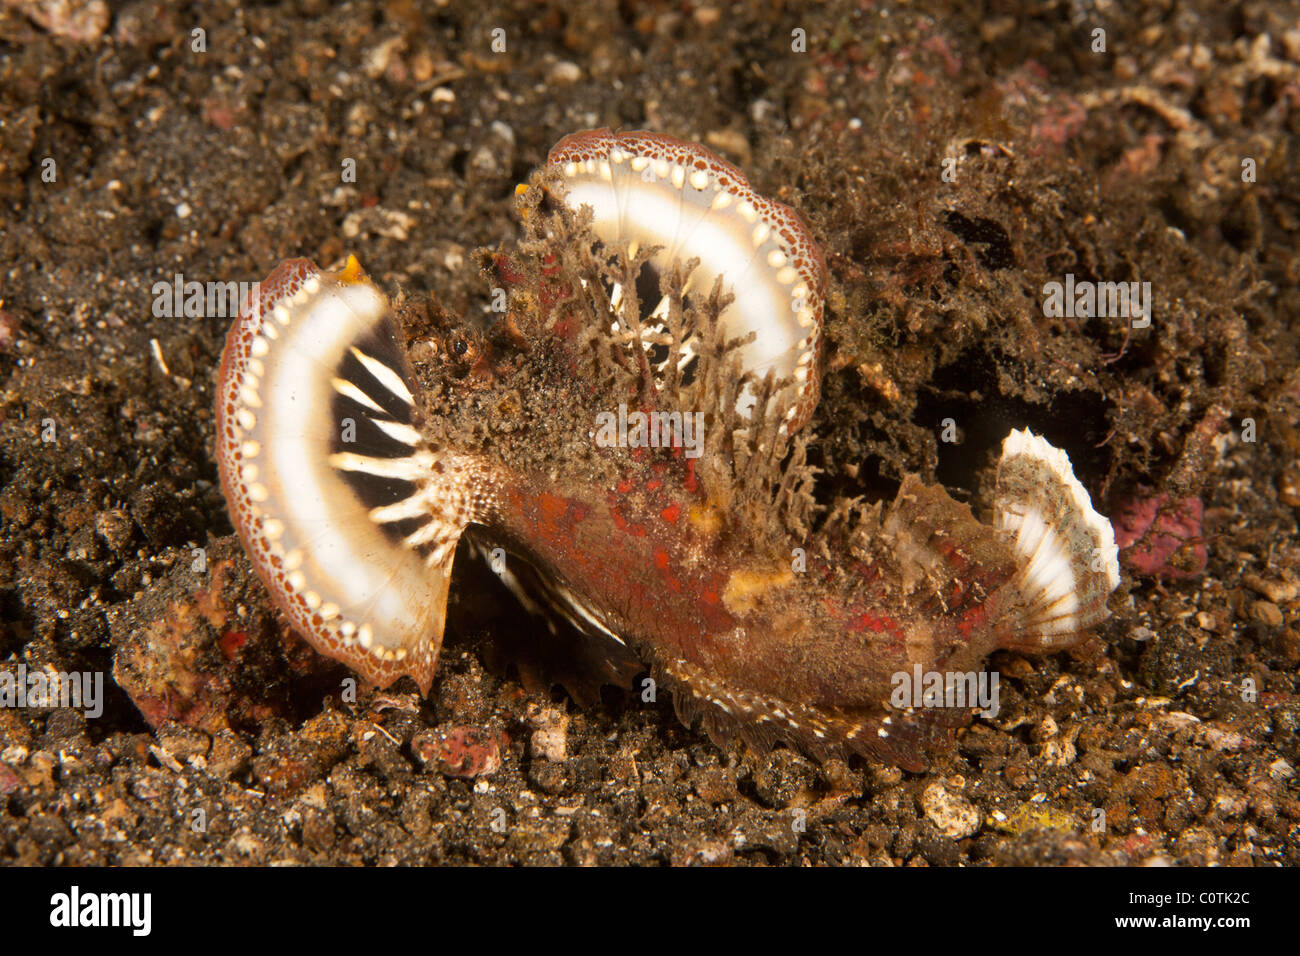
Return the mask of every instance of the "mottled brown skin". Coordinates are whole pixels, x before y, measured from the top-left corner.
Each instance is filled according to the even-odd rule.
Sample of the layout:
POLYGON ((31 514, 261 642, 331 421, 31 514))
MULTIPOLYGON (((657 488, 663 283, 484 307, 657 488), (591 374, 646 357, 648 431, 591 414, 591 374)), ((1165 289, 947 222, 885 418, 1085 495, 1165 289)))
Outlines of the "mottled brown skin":
MULTIPOLYGON (((632 296, 615 329, 605 288, 635 286, 634 264, 604 250, 571 214, 560 210, 546 223, 534 219, 532 240, 515 256, 490 258, 490 268, 510 292, 511 311, 483 331, 440 313, 408 309, 408 333, 426 344, 419 412, 412 419, 431 455, 430 475, 453 474, 474 491, 453 532, 468 530, 478 554, 503 546, 515 564, 506 580, 529 605, 576 624, 593 644, 609 648, 602 673, 625 675, 629 648, 671 695, 679 715, 721 744, 739 738, 759 751, 782 742, 822 759, 860 754, 915 770, 969 718, 969 708, 895 705, 890 700, 899 674, 979 671, 990 652, 1026 641, 1019 569, 1010 541, 937 487, 908 478, 891 506, 864 508, 846 500, 816 505, 803 440, 789 434, 782 381, 751 382, 734 357, 741 339, 728 340, 717 318, 728 303, 719 287, 700 301, 682 299, 683 272, 668 272, 659 290, 671 302, 658 335, 676 349, 689 338, 698 365, 690 376, 672 374, 676 362, 649 362, 632 296), (603 447, 596 439, 599 417, 623 406, 638 412, 699 413, 705 422, 695 447, 603 447), (735 397, 756 384, 755 407, 741 415, 735 397), (452 461, 470 463, 451 473, 443 468, 452 461)), ((403 673, 428 681, 432 669, 388 672, 361 659, 361 673, 384 685, 403 673)), ((1052 639, 1056 648, 1078 639, 1066 633, 1052 639)))
MULTIPOLYGON (((979 669, 989 652, 1014 644, 1003 588, 1016 567, 1008 545, 942 490, 908 479, 892 507, 829 523, 816 533, 791 533, 779 521, 751 522, 735 504, 730 463, 687 458, 680 449, 592 448, 605 468, 558 455, 536 468, 506 462, 495 483, 500 510, 485 521, 487 537, 579 594, 609 629, 621 636, 669 690, 684 721, 698 719, 719 744, 738 737, 760 750, 782 741, 821 758, 859 753, 920 770, 925 751, 945 743, 970 712, 922 709, 910 714, 890 710, 891 677, 900 672, 979 669)), ((531 306, 542 304, 541 315, 519 321, 530 344, 520 361, 512 349, 486 356, 474 384, 461 383, 450 405, 465 406, 470 393, 495 392, 525 377, 530 386, 518 390, 537 420, 566 414, 574 432, 588 434, 596 413, 623 401, 644 411, 681 409, 680 397, 641 387, 626 393, 602 391, 583 375, 580 339, 555 305, 583 293, 556 290, 554 267, 535 273, 531 285, 523 265, 498 258, 493 269, 531 306), (549 378, 581 386, 559 397, 536 384, 549 378)), ((779 473, 784 465, 779 449, 759 466, 779 473)), ((511 435, 516 444, 532 440, 526 428, 511 435)))
POLYGON ((988 598, 1009 577, 1014 563, 1005 548, 943 491, 909 482, 892 511, 901 517, 917 512, 910 495, 927 497, 927 515, 970 526, 969 543, 937 542, 923 552, 941 564, 906 593, 898 583, 919 570, 890 556, 894 536, 882 532, 841 567, 814 555, 803 572, 791 571, 791 549, 800 544, 812 556, 823 542, 835 553, 850 553, 849 535, 819 542, 757 541, 710 510, 699 484, 689 491, 683 468, 648 462, 635 463, 619 492, 563 481, 563 496, 529 477, 519 475, 492 530, 602 609, 609 627, 621 635, 672 689, 685 716, 702 715, 707 730, 720 742, 736 735, 759 747, 781 740, 821 756, 860 753, 884 757, 912 769, 923 765, 920 751, 964 715, 923 710, 910 719, 895 713, 896 730, 889 740, 878 735, 895 673, 922 670, 976 670, 991 651, 1009 643, 1010 631, 996 626, 997 601, 988 598), (700 527, 719 520, 716 532, 700 527))
MULTIPOLYGON (((977 672, 996 648, 1040 650, 1073 644, 1081 635, 1054 629, 1031 646, 1025 618, 1039 596, 1022 594, 1023 576, 1009 537, 978 521, 942 489, 908 478, 889 507, 814 501, 804 438, 792 435, 789 380, 755 379, 739 366, 743 338, 728 339, 722 315, 730 300, 719 280, 708 294, 683 295, 690 266, 679 263, 661 273, 656 300, 666 303, 653 328, 646 324, 637 286, 642 259, 602 247, 581 216, 561 207, 546 215, 535 204, 526 220, 530 237, 515 254, 484 257, 492 278, 507 287, 510 309, 484 331, 436 310, 408 310, 407 336, 424 343, 415 438, 427 451, 429 502, 458 502, 440 532, 481 556, 500 546, 510 555, 502 577, 531 608, 575 624, 594 644, 609 647, 604 674, 625 674, 628 648, 644 661, 688 725, 696 720, 719 745, 738 738, 760 751, 780 741, 822 759, 860 754, 920 771, 928 751, 951 741, 951 729, 969 719, 969 707, 893 704, 896 678, 935 672, 977 672), (625 410, 702 416, 698 446, 605 448, 597 438, 600 416, 625 410), (752 388, 756 400, 747 412, 738 411, 737 395, 752 388), (605 289, 625 290, 617 313, 605 289), (694 371, 682 372, 686 342, 694 371)), ((386 685, 403 673, 428 682, 434 660, 426 654, 427 670, 401 665, 388 672, 361 659, 361 674, 386 685)))

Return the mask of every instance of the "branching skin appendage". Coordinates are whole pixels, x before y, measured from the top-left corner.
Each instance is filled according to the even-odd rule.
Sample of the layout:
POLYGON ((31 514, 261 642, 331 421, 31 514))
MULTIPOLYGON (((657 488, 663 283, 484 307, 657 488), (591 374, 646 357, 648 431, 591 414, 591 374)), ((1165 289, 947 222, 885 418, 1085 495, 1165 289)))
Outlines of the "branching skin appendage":
POLYGON ((651 133, 615 134, 602 130, 567 137, 519 198, 527 236, 516 249, 484 256, 486 272, 507 293, 509 308, 474 346, 472 374, 457 349, 440 347, 417 369, 407 361, 400 321, 354 260, 334 274, 297 259, 278 266, 231 329, 223 359, 218 405, 218 461, 231 516, 258 573, 292 625, 316 647, 380 686, 409 675, 428 693, 442 639, 453 559, 493 556, 492 569, 534 614, 577 629, 615 654, 635 653, 672 695, 679 715, 721 743, 738 737, 760 751, 780 741, 822 759, 856 753, 918 770, 970 711, 890 704, 896 674, 976 671, 995 649, 1048 652, 1074 645, 1107 616, 1106 600, 1119 581, 1111 524, 1093 510, 1064 453, 1026 431, 1013 431, 1003 444, 990 526, 940 488, 908 477, 892 504, 818 503, 804 449, 819 390, 825 271, 815 240, 796 212, 756 195, 740 172, 702 147, 651 133))

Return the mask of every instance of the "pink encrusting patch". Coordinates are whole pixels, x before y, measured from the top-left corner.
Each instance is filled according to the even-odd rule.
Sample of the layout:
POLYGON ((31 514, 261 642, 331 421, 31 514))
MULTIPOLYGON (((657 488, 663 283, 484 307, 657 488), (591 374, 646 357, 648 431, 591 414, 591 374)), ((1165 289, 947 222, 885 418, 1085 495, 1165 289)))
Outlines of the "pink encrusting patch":
POLYGON ((1152 496, 1136 497, 1122 503, 1115 518, 1115 540, 1120 549, 1123 563, 1132 570, 1143 575, 1173 579, 1189 578, 1201 574, 1208 564, 1208 553, 1202 536, 1204 507, 1200 497, 1187 497, 1171 503, 1168 495, 1162 493, 1152 496))
MULTIPOLYGON (((575 133, 561 140, 548 154, 548 166, 559 171, 569 192, 564 201, 572 208, 591 207, 594 230, 604 243, 634 249, 661 246, 651 261, 661 270, 697 257, 700 262, 684 291, 707 296, 717 278, 736 299, 720 316, 730 338, 755 333, 755 341, 740 348, 744 368, 760 380, 768 371, 793 381, 788 394, 779 396, 789 432, 805 425, 818 401, 826 272, 820 249, 802 218, 793 209, 757 194, 740 170, 701 145, 646 131, 617 133, 604 129, 575 133)), ((746 414, 755 400, 747 389, 738 408, 746 414)))

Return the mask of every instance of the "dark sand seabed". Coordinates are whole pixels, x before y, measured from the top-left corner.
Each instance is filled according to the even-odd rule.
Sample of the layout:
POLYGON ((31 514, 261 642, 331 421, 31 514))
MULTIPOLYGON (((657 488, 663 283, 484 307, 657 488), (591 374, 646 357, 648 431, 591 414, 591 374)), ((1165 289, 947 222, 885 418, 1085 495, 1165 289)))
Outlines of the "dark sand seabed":
POLYGON ((338 863, 1133 864, 1295 865, 1298 850, 1300 367, 1293 321, 1300 309, 1300 17, 1295 3, 1108 3, 958 4, 606 3, 290 3, 271 5, 3 1, 0 36, 0 667, 100 672, 105 678, 103 715, 50 707, 0 708, 0 859, 17 864, 338 863), (228 319, 155 315, 153 284, 174 278, 258 280, 291 255, 333 264, 354 251, 382 288, 479 316, 490 297, 473 252, 519 235, 512 193, 564 133, 600 125, 653 129, 705 143, 744 169, 759 189, 800 209, 824 245, 831 279, 828 368, 815 425, 822 493, 889 497, 910 470, 982 508, 995 448, 1010 427, 1030 426, 1066 449, 1100 510, 1138 537, 1161 501, 1158 530, 1127 550, 1113 617, 1076 650, 1043 659, 999 655, 1001 713, 972 723, 926 773, 719 748, 679 723, 666 697, 650 705, 612 690, 592 707, 532 686, 504 648, 530 625, 456 629, 428 701, 408 683, 342 700, 343 671, 285 632, 233 536, 212 459, 214 378, 228 319), (1044 317, 1042 287, 1066 275, 1152 283, 1152 325, 1127 335, 1123 318, 1044 317), (950 417, 963 441, 939 440, 950 417))

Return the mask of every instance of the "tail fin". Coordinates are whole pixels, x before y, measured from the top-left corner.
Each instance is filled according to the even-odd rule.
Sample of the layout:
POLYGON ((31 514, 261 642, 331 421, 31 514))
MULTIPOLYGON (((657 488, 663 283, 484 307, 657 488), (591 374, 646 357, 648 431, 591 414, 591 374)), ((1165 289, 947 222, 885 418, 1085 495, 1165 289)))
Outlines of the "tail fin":
POLYGON ((1093 509, 1089 494, 1075 478, 1067 455, 1027 430, 1011 432, 1005 440, 997 471, 997 496, 995 502, 995 527, 1008 535, 1020 568, 1008 586, 1016 620, 1009 647, 1022 650, 1048 651, 1074 642, 1072 637, 1107 618, 1106 600, 1119 583, 1117 552, 1111 523, 1093 509))

